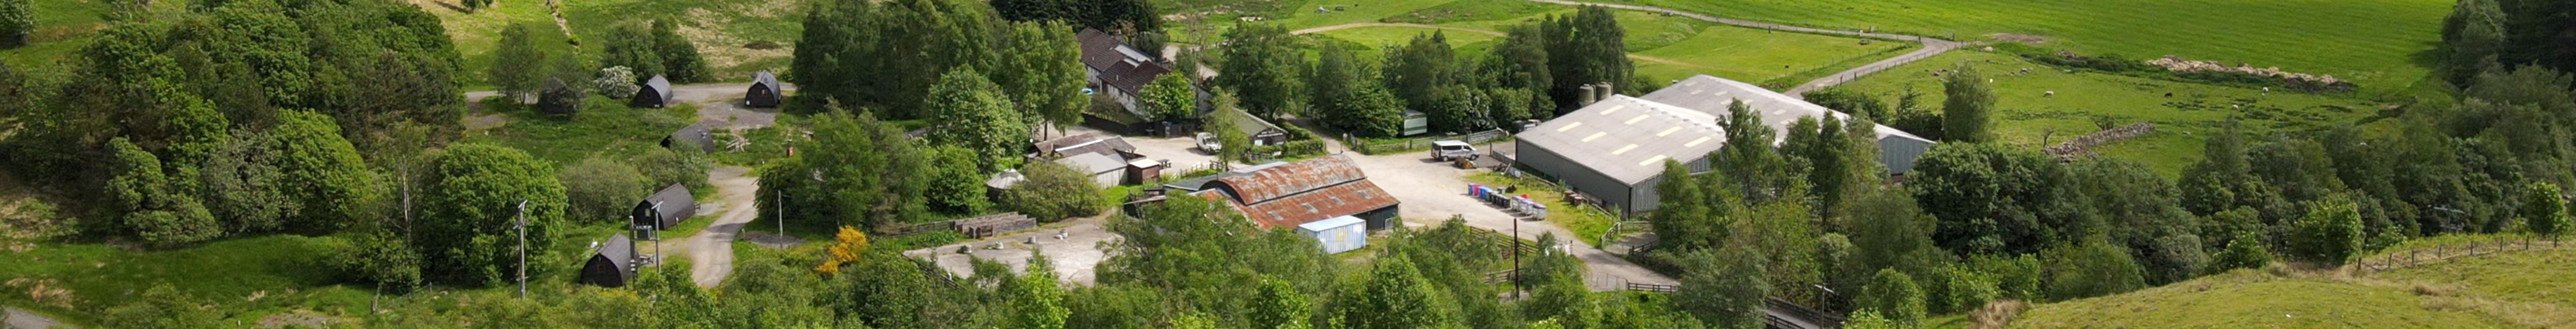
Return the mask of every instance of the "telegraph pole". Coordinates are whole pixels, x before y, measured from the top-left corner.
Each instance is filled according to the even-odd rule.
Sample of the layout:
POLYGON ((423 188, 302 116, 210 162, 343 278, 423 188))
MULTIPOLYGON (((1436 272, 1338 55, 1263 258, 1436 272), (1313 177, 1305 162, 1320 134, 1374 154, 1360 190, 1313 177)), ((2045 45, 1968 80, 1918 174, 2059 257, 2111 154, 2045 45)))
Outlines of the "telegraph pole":
POLYGON ((519 298, 524 298, 526 293, 525 252, 526 248, 525 237, 527 222, 525 216, 526 200, 520 200, 515 206, 517 213, 514 220, 514 225, 518 232, 518 240, 519 244, 517 252, 518 260, 517 273, 517 288, 515 296, 519 298))

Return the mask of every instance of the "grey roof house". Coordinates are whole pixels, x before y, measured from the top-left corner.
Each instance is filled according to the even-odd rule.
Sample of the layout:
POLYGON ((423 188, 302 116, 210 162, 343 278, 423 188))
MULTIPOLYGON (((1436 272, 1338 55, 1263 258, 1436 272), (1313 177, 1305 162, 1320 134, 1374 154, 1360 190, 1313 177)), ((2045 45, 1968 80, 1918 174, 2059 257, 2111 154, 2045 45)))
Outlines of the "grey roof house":
POLYGON ((1137 99, 1143 87, 1156 78, 1171 71, 1145 52, 1120 42, 1116 37, 1095 29, 1084 29, 1077 34, 1077 40, 1081 47, 1080 60, 1086 68, 1086 76, 1098 92, 1105 93, 1125 109, 1131 112, 1138 112, 1139 104, 1137 99))
POLYGON ((658 144, 664 148, 677 147, 689 147, 698 149, 701 153, 713 153, 716 147, 715 142, 712 138, 710 124, 701 122, 678 129, 666 136, 658 144))

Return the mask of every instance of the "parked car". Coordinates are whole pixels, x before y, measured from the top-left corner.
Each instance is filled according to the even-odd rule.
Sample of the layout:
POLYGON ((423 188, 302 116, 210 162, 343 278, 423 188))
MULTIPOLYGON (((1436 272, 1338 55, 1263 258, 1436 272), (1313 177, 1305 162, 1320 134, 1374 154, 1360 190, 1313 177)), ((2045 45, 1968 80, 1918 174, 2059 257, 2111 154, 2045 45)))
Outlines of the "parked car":
POLYGON ((1223 147, 1221 142, 1214 134, 1207 132, 1198 132, 1194 136, 1197 147, 1211 155, 1219 153, 1223 147))
POLYGON ((1433 147, 1432 154, 1434 158, 1439 161, 1450 161, 1453 159, 1464 159, 1473 160, 1478 157, 1476 149, 1470 144, 1463 141, 1453 140, 1443 140, 1432 142, 1433 147))

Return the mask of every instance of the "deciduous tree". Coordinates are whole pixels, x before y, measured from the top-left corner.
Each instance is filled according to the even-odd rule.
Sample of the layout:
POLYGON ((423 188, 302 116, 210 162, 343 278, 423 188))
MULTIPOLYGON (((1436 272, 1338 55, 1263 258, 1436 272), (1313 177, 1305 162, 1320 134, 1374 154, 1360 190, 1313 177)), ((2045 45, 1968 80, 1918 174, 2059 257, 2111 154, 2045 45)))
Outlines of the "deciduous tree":
POLYGON ((926 105, 940 110, 931 113, 931 131, 925 140, 933 144, 961 146, 977 152, 981 168, 1006 168, 1016 161, 1022 149, 1030 142, 1030 131, 1012 102, 1002 89, 971 68, 962 68, 943 75, 939 84, 933 87, 926 105))
POLYGON ((1943 79, 1945 98, 1942 106, 1943 134, 1949 141, 1973 143, 1993 141, 1995 137, 1989 127, 1995 99, 1987 81, 1973 67, 1962 63, 1943 79))

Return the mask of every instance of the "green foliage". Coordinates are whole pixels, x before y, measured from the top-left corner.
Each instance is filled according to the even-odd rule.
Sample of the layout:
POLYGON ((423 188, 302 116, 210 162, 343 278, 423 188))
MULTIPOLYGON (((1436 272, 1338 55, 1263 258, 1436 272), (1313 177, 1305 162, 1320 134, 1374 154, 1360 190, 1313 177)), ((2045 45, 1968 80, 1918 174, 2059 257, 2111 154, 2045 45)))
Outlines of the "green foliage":
MULTIPOLYGON (((1581 86, 1604 82, 1626 84, 1632 81, 1631 75, 1635 66, 1626 56, 1626 33, 1606 7, 1586 6, 1570 16, 1552 16, 1540 24, 1542 38, 1548 42, 1545 48, 1548 75, 1554 79, 1548 93, 1553 99, 1559 114, 1580 108, 1579 95, 1581 86)), ((1642 85, 1619 89, 1634 93, 1640 92, 1642 85)))
POLYGON ((974 151, 953 145, 940 145, 923 150, 925 156, 934 163, 922 169, 929 171, 928 184, 925 197, 933 210, 953 214, 977 214, 990 206, 983 183, 990 176, 978 169, 978 156, 974 151))
POLYGON ((645 22, 632 21, 616 24, 601 41, 604 47, 600 56, 600 67, 626 67, 634 71, 637 83, 641 84, 655 76, 662 76, 669 80, 677 81, 670 76, 671 70, 665 66, 669 61, 661 57, 653 27, 645 22))
MULTIPOLYGON (((1157 11, 1155 1, 1147 0, 1117 0, 1095 1, 1057 0, 1001 0, 990 2, 993 9, 1001 18, 1015 22, 1061 21, 1073 24, 1077 27, 1124 34, 1159 31, 1162 23, 1161 12, 1157 11)), ((1159 46, 1139 49, 1160 50, 1159 46)), ((1069 32, 1073 29, 1061 29, 1069 32)))
POLYGON ((1289 34, 1287 28, 1268 24, 1240 24, 1225 34, 1223 60, 1217 68, 1219 75, 1213 82, 1240 97, 1246 112, 1262 118, 1277 118, 1297 110, 1291 106, 1305 101, 1294 92, 1302 89, 1299 69, 1305 65, 1298 38, 1289 34))
POLYGON ((1976 272, 1991 275, 1994 280, 1998 298, 2031 301, 2039 300, 2042 295, 2041 284, 2044 275, 2041 262, 2030 253, 2011 257, 1982 255, 1970 257, 1970 267, 1976 272))
POLYGON ((1196 115, 1196 94, 1189 77, 1184 74, 1167 74, 1158 77, 1148 84, 1140 94, 1140 99, 1143 112, 1150 115, 1149 120, 1162 121, 1176 121, 1190 118, 1196 115))
POLYGON ((1854 311, 1848 316, 1842 327, 1849 329, 1904 329, 1913 327, 1901 324, 1886 318, 1874 310, 1863 309, 1854 311))
POLYGON ((961 146, 974 151, 980 158, 978 162, 981 168, 1006 168, 1015 162, 1029 141, 1030 130, 1008 96, 1001 88, 970 68, 945 73, 938 84, 932 88, 926 106, 942 109, 929 114, 932 127, 925 141, 933 144, 961 146))
POLYGON ((2327 200, 2310 205, 2306 215, 2298 219, 2292 227, 2293 231, 2289 236, 2289 245, 2298 259, 2332 265, 2340 265, 2355 258, 2362 250, 2363 234, 2356 206, 2351 201, 2337 200, 2327 200))
POLYGON ((1861 310, 1872 310, 1885 315, 1887 320, 1905 327, 1919 326, 1927 315, 1926 311, 1923 291, 1917 287, 1916 280, 1903 273, 1890 269, 1881 269, 1876 272, 1869 284, 1855 299, 1855 305, 1861 310))
POLYGON ((1100 195, 1095 192, 1101 189, 1091 175, 1061 164, 1049 161, 1039 161, 1023 165, 1022 172, 1027 178, 1002 195, 1005 206, 1026 215, 1046 221, 1095 215, 1099 213, 1100 195))
POLYGON ((647 177, 633 166, 604 158, 591 157, 564 168, 556 176, 564 187, 567 203, 566 216, 574 222, 587 224, 598 223, 624 223, 629 210, 646 195, 659 190, 661 186, 648 183, 647 177))
POLYGON ((2124 248, 2093 239, 2088 239, 2078 244, 2057 246, 2042 252, 2042 258, 2050 274, 2047 284, 2047 297, 2053 300, 2066 300, 2115 294, 2136 290, 2144 287, 2144 279, 2136 262, 2124 248))
POLYGON ((1324 42, 1317 51, 1317 59, 1313 66, 1305 72, 1306 99, 1314 105, 1310 115, 1329 126, 1355 131, 1365 127, 1373 130, 1378 123, 1361 120, 1368 117, 1357 115, 1351 99, 1363 88, 1375 80, 1368 79, 1370 67, 1367 63, 1359 60, 1349 47, 1337 42, 1324 42))
POLYGON ((2210 263, 2203 269, 2208 274, 2215 274, 2238 269, 2258 269, 2269 265, 2272 260, 2271 254, 2264 245, 2262 240, 2253 233, 2249 232, 2239 235, 2228 242, 2224 250, 2214 257, 2210 263))
MULTIPOLYGON (((550 246, 556 225, 562 222, 566 205, 565 189, 555 178, 550 165, 519 150, 486 144, 466 143, 450 146, 435 160, 420 201, 424 221, 419 223, 414 243, 421 250, 423 275, 431 281, 457 285, 499 285, 517 273, 517 222, 525 220, 525 239, 528 246, 550 246), (516 207, 524 201, 524 209, 516 207)), ((532 275, 540 274, 552 266, 526 269, 532 275)), ((543 265, 544 259, 528 262, 543 265)))
POLYGON ((1945 96, 1942 107, 1943 133, 1947 141, 1974 143, 1992 141, 1996 138, 1990 127, 1994 110, 1995 98, 1985 79, 1973 67, 1962 64, 1944 78, 1943 85, 1945 96))
POLYGON ((674 184, 686 185, 693 190, 709 190, 708 173, 713 165, 710 160, 697 149, 693 147, 675 145, 670 148, 654 148, 637 155, 630 161, 644 176, 648 191, 653 191, 674 184))
POLYGON ((869 107, 890 119, 924 119, 950 109, 925 107, 933 86, 947 80, 942 74, 970 67, 980 72, 996 71, 998 59, 995 28, 1007 26, 991 22, 992 16, 982 3, 938 0, 906 0, 882 2, 842 2, 818 5, 808 12, 788 78, 800 87, 800 97, 820 97, 810 104, 838 103, 849 109, 869 107))
POLYGON ((537 47, 534 37, 536 26, 528 22, 519 22, 512 24, 501 32, 500 41, 491 55, 493 63, 485 73, 486 81, 504 94, 513 97, 525 97, 539 92, 545 71, 539 66, 548 63, 546 53, 537 47))
POLYGON ((675 25, 669 20, 655 20, 651 25, 651 50, 661 62, 662 72, 671 83, 678 84, 706 82, 713 79, 706 62, 692 43, 677 33, 675 25))
POLYGON ((1894 109, 1877 97, 1855 89, 1837 86, 1825 88, 1803 94, 1804 99, 1814 104, 1843 113, 1884 121, 1894 119, 1894 109))
POLYGON ((2525 227, 2534 234, 2546 236, 2556 236, 2576 226, 2571 224, 2559 188, 2554 184, 2543 182, 2535 182, 2524 188, 2525 195, 2520 214, 2527 222, 2525 227))
POLYGON ((1070 311, 1064 306, 1066 295, 1065 289, 1057 284, 1055 275, 1043 254, 1030 258, 1026 273, 1008 283, 1009 308, 1014 318, 1015 328, 1034 329, 1062 329, 1066 327, 1070 311))
POLYGON ((1919 204, 1928 206, 1924 210, 1940 220, 1933 232, 1933 240, 1944 248, 1963 254, 2026 253, 2064 236, 2064 232, 2084 218, 2079 194, 2069 172, 2053 158, 2031 151, 1993 143, 1945 143, 1935 146, 1919 159, 1906 184, 1919 204))
POLYGON ((205 309, 194 299, 180 292, 169 283, 162 283, 145 290, 137 301, 107 309, 103 318, 108 320, 107 325, 123 328, 152 329, 209 329, 222 327, 217 323, 223 318, 219 313, 205 309))
POLYGON ((2455 86, 2465 87, 2473 76, 2496 66, 2501 50, 2506 47, 2506 16, 2495 0, 2464 0, 2456 3, 2452 12, 2443 19, 2441 32, 2442 50, 2447 52, 2435 68, 2438 78, 2455 86))
MULTIPOLYGON (((813 141, 800 147, 801 162, 788 162, 782 168, 764 168, 764 172, 790 173, 763 175, 764 188, 777 181, 781 187, 812 185, 818 187, 808 193, 787 194, 795 208, 816 212, 811 215, 835 226, 844 225, 885 229, 891 224, 912 221, 926 214, 926 200, 921 198, 929 183, 921 173, 927 163, 914 145, 902 132, 867 115, 836 112, 815 116, 810 128, 813 132, 813 141), (809 172, 800 176, 794 172, 809 172)), ((764 195, 762 201, 777 201, 776 195, 764 195)))
POLYGON ((369 233, 359 233, 350 240, 350 247, 339 249, 330 259, 337 261, 336 268, 351 281, 370 284, 395 292, 407 291, 422 283, 420 256, 404 239, 387 230, 369 233))
POLYGON ((1377 85, 1367 85, 1357 89, 1350 95, 1342 99, 1336 106, 1344 111, 1339 118, 1345 118, 1348 126, 1341 127, 1357 136, 1382 137, 1394 137, 1402 131, 1403 110, 1402 99, 1394 95, 1391 90, 1377 85))
POLYGON ((1879 189, 1862 196, 1853 204, 1846 227, 1854 252, 1848 259, 1851 264, 1842 269, 1837 290, 1856 291, 1868 278, 1859 276, 1880 269, 1895 269, 1901 272, 1926 273, 1930 268, 1951 258, 1947 251, 1938 249, 1931 239, 1932 226, 1937 219, 1923 213, 1913 200, 1901 189, 1879 189))
POLYGON ((203 241, 221 234, 223 229, 195 197, 183 193, 179 187, 174 186, 158 158, 122 138, 118 138, 109 142, 114 158, 110 172, 114 176, 107 182, 108 206, 102 208, 111 215, 123 217, 117 222, 123 231, 134 233, 148 243, 165 246, 203 241))
POLYGON ((1435 328, 1458 326, 1461 319, 1451 310, 1456 306, 1445 294, 1440 294, 1437 286, 1427 281, 1419 270, 1403 256, 1378 258, 1364 282, 1345 293, 1353 294, 1340 304, 1339 316, 1344 328, 1359 329, 1390 329, 1435 328))
POLYGON ((1965 264, 1959 263, 1944 264, 1921 277, 1921 287, 1924 292, 1924 309, 1927 314, 1953 314, 1971 311, 2001 297, 1996 276, 1979 272, 1965 264))
MULTIPOLYGON (((1385 53, 1381 84, 1387 87, 1404 100, 1407 108, 1424 109, 1428 112, 1441 110, 1437 104, 1442 96, 1438 90, 1457 83, 1463 76, 1462 68, 1443 31, 1415 35, 1409 42, 1399 47, 1392 47, 1385 53)), ((1448 127, 1460 124, 1456 122, 1436 122, 1435 126, 1448 127)), ((1435 113, 1434 118, 1443 116, 1435 113)))
POLYGON ((1667 201, 1655 211, 1648 214, 1647 220, 1662 243, 1690 248, 1707 248, 1721 245, 1727 235, 1726 228, 1716 217, 1719 213, 1715 205, 1696 201, 1710 198, 1712 194, 1701 182, 1703 178, 1690 175, 1687 167, 1677 161, 1666 159, 1662 176, 1664 180, 1655 186, 1659 197, 1667 201))
POLYGON ((29 41, 29 36, 35 29, 33 17, 28 0, 0 0, 0 49, 15 48, 27 45, 29 41))
POLYGON ((1305 329, 1314 327, 1308 322, 1315 306, 1290 283, 1274 279, 1263 279, 1259 284, 1260 288, 1258 294, 1253 297, 1246 320, 1263 329, 1305 329))
MULTIPOLYGON (((1045 123, 1057 128, 1070 127, 1081 122, 1081 114, 1090 100, 1079 91, 1086 85, 1085 70, 1080 61, 1080 47, 1071 28, 1058 21, 1012 23, 990 78, 1012 99, 1029 125, 1045 123)), ((1183 85, 1184 95, 1188 95, 1187 85, 1183 85)), ((1170 76, 1186 76, 1182 74, 1166 74, 1170 76)))
POLYGON ((1741 260, 1763 258, 1759 251, 1745 248, 1731 247, 1717 251, 1699 250, 1682 253, 1673 262, 1687 268, 1679 279, 1681 286, 1670 302, 1674 308, 1692 315, 1700 321, 1721 328, 1761 328, 1763 321, 1763 298, 1776 290, 1775 285, 1765 279, 1765 269, 1762 263, 1741 260))

